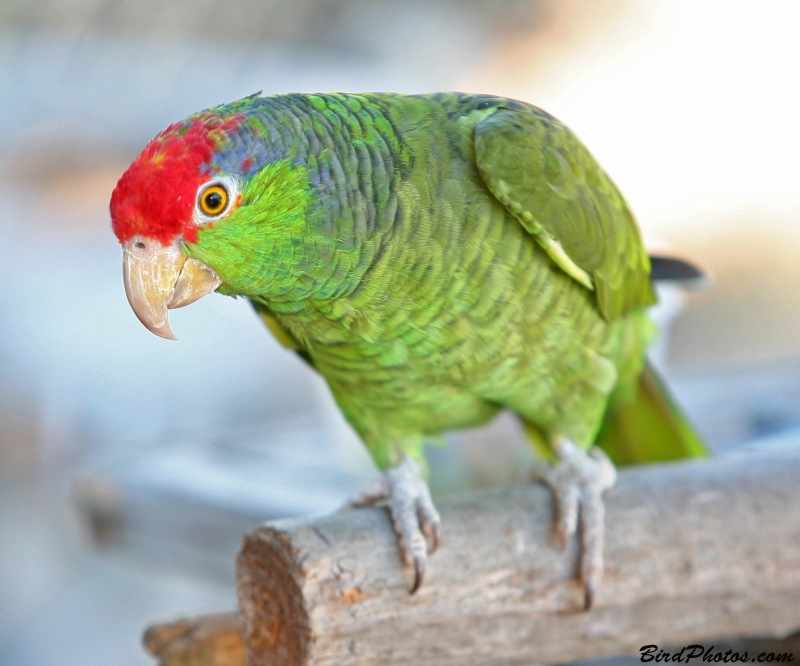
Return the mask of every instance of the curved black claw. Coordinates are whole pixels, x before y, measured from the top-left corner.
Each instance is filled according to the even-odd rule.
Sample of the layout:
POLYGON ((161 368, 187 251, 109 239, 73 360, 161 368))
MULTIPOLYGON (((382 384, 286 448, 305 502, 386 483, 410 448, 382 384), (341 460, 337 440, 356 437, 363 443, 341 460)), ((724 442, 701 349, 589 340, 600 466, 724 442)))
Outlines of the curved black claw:
POLYGON ((425 557, 421 556, 415 557, 413 562, 415 575, 413 585, 410 591, 411 595, 415 594, 421 586, 424 579, 425 571, 425 557))
POLYGON ((433 554, 438 550, 440 543, 440 526, 437 522, 431 526, 430 530, 431 534, 432 542, 430 553, 433 554))
POLYGON ((590 611, 593 606, 595 597, 594 584, 590 582, 586 582, 584 586, 585 597, 584 598, 584 604, 583 611, 590 611))

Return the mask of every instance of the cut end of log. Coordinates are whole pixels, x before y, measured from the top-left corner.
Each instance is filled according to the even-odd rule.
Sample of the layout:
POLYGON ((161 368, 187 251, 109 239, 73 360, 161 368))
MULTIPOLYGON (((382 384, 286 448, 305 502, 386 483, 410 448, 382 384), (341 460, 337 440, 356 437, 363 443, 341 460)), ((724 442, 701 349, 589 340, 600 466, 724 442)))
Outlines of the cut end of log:
POLYGON ((310 635, 310 623, 299 581, 303 576, 297 555, 294 551, 288 536, 277 529, 267 526, 262 526, 246 537, 237 564, 237 585, 240 602, 240 611, 249 658, 249 663, 261 666, 305 666, 308 662, 310 635))

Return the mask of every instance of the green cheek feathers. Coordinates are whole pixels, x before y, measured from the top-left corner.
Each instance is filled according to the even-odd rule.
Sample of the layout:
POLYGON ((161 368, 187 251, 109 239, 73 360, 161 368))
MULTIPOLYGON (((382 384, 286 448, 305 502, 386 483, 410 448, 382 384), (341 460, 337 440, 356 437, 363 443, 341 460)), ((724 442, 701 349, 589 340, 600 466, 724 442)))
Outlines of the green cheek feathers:
POLYGON ((252 295, 289 293, 297 280, 297 265, 302 259, 302 240, 305 236, 312 194, 305 168, 291 165, 288 160, 282 160, 268 165, 244 183, 241 205, 232 213, 218 222, 199 229, 196 243, 186 243, 186 253, 214 269, 224 282, 218 291, 229 294, 252 295))

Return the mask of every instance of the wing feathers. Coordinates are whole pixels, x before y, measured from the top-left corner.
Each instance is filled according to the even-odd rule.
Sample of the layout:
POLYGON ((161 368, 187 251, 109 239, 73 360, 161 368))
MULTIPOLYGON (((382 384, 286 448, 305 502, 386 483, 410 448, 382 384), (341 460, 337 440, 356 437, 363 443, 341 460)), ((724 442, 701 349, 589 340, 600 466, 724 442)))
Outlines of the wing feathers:
POLYGON ((636 224, 622 196, 588 150, 567 127, 534 107, 525 110, 501 108, 478 123, 475 130, 475 145, 477 166, 482 178, 489 189, 536 239, 551 258, 562 270, 589 289, 595 288, 599 308, 607 319, 612 320, 634 308, 649 306, 656 301, 649 280, 650 265, 636 224))

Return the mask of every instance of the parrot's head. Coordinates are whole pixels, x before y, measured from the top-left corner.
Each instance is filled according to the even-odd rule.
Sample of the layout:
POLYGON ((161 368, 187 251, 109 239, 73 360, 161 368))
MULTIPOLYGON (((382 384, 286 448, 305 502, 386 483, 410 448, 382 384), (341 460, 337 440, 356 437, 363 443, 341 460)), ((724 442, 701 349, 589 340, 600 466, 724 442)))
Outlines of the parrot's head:
POLYGON ((169 326, 168 310, 187 305, 216 289, 230 293, 264 293, 264 280, 274 277, 265 268, 270 256, 291 257, 292 240, 303 228, 307 184, 286 159, 272 151, 262 135, 262 128, 232 105, 198 114, 172 125, 155 137, 122 175, 111 197, 110 211, 113 230, 123 249, 123 273, 126 295, 137 317, 150 331, 164 338, 176 339, 169 326))

